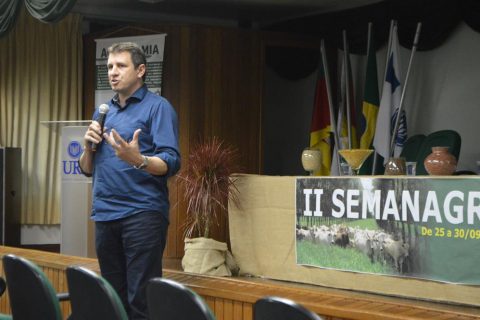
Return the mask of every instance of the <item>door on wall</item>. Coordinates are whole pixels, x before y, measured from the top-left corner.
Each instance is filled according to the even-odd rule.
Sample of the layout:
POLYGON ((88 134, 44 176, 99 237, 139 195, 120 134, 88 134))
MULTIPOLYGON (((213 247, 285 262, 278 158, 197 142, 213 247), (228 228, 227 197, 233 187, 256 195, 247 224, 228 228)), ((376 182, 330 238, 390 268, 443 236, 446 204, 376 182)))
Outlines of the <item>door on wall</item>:
POLYGON ((0 203, 1 212, 0 221, 0 244, 8 246, 20 246, 20 222, 21 208, 22 186, 21 157, 21 148, 14 148, 8 147, 6 148, 0 148, 0 175, 2 183, 0 185, 0 197, 1 195, 0 203))

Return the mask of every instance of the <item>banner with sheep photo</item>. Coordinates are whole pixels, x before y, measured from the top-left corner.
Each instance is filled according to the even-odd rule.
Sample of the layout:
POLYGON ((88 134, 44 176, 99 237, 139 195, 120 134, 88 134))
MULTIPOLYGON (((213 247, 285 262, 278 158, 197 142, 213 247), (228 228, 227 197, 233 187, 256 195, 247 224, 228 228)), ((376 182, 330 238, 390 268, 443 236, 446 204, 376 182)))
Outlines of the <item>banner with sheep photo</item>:
POLYGON ((313 177, 296 179, 296 254, 297 264, 345 271, 411 277, 446 282, 476 285, 480 285, 480 269, 478 265, 480 256, 480 178, 468 177, 423 178, 419 177, 392 178, 374 177, 313 177))

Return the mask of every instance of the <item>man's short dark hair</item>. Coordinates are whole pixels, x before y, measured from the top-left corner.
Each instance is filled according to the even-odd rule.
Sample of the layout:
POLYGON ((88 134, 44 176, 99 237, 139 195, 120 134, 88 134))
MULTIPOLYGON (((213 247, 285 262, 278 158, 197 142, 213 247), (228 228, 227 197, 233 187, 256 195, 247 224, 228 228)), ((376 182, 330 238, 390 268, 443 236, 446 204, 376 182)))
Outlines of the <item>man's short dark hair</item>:
MULTIPOLYGON (((112 53, 129 52, 133 63, 136 70, 141 64, 144 64, 146 68, 146 57, 143 51, 140 46, 135 43, 131 42, 122 42, 114 44, 108 48, 108 53, 110 54, 112 53)), ((145 73, 142 78, 145 82, 147 70, 145 69, 145 73)))

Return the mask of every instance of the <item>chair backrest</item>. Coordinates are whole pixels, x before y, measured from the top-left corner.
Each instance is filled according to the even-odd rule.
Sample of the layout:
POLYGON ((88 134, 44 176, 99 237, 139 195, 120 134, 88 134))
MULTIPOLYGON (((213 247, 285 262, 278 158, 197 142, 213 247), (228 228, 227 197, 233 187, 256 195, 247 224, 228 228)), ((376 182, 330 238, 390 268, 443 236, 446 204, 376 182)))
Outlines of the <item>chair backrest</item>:
POLYGON ((432 153, 432 147, 437 146, 442 146, 449 147, 449 152, 458 160, 460 152, 461 146, 461 137, 456 131, 452 130, 442 130, 431 133, 427 136, 422 143, 419 149, 417 156, 416 175, 428 175, 424 165, 424 161, 427 156, 432 153))
POLYGON ((216 318, 205 301, 197 294, 182 284, 172 280, 161 278, 152 278, 147 285, 147 302, 149 317, 150 320, 193 320, 213 320, 216 318))
POLYGON ((417 161, 417 157, 421 146, 425 139, 426 139, 426 135, 422 134, 418 134, 412 136, 407 139, 405 143, 400 156, 405 158, 406 161, 417 161))
POLYGON ((41 269, 34 263, 24 258, 12 254, 4 255, 2 260, 5 273, 9 298, 13 317, 17 320, 42 319, 61 320, 62 316, 59 302, 54 289, 50 282, 41 269))
POLYGON ((6 289, 6 283, 5 278, 1 277, 0 278, 0 296, 1 296, 5 293, 6 289))
POLYGON ((69 266, 66 271, 67 279, 69 290, 72 313, 72 319, 79 320, 128 320, 128 316, 119 296, 110 284, 103 277, 84 267, 76 266, 69 266))
POLYGON ((256 320, 322 320, 321 317, 302 306, 291 300, 278 297, 263 297, 255 302, 253 309, 253 319, 256 320))

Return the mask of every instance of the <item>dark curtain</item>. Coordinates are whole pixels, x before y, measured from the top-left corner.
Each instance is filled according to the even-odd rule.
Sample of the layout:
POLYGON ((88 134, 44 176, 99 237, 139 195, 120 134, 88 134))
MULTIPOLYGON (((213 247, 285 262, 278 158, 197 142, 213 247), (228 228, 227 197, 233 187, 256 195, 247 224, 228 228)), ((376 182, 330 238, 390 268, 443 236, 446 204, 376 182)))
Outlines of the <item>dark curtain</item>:
POLYGON ((43 22, 50 23, 56 23, 67 15, 75 4, 76 0, 0 0, 0 37, 4 36, 12 27, 15 23, 21 5, 23 1, 29 13, 35 18, 43 22))
POLYGON ((398 33, 400 44, 407 48, 411 48, 417 23, 422 21, 422 28, 418 47, 418 51, 423 51, 435 49, 443 44, 458 24, 463 21, 475 31, 480 32, 480 0, 389 0, 367 6, 336 12, 310 16, 279 23, 263 29, 271 31, 291 32, 322 37, 333 47, 342 48, 342 31, 346 30, 351 54, 365 54, 366 48, 368 23, 373 22, 375 36, 373 40, 377 49, 384 45, 388 39, 390 21, 394 19, 398 21, 398 33))
POLYGON ((0 37, 6 34, 13 26, 18 15, 19 10, 21 2, 21 0, 0 0, 0 37))
POLYGON ((480 32, 480 1, 476 0, 464 0, 460 1, 460 8, 462 17, 466 24, 470 26, 474 31, 480 32))
POLYGON ((52 23, 56 22, 60 20, 67 15, 74 5, 77 0, 25 0, 25 5, 30 14, 35 18, 43 22, 52 23))
POLYGON ((293 81, 304 78, 311 74, 317 68, 320 55, 319 52, 320 49, 316 50, 305 48, 286 47, 276 46, 267 46, 265 53, 265 62, 282 77, 293 81))
MULTIPOLYGON (((341 11, 304 17, 275 24, 265 28, 263 30, 295 33, 323 38, 330 49, 343 49, 343 43, 342 32, 346 30, 350 53, 366 55, 368 23, 372 21, 374 30, 372 39, 376 50, 385 45, 388 40, 391 19, 398 20, 398 35, 400 44, 404 47, 411 49, 418 21, 423 22, 417 50, 422 51, 432 50, 440 46, 445 42, 456 27, 463 21, 475 31, 480 32, 480 0, 386 0, 372 5, 341 11)), ((267 50, 266 63, 282 77, 292 80, 303 78, 316 70, 320 50, 308 49, 299 49, 275 47, 267 50)))

